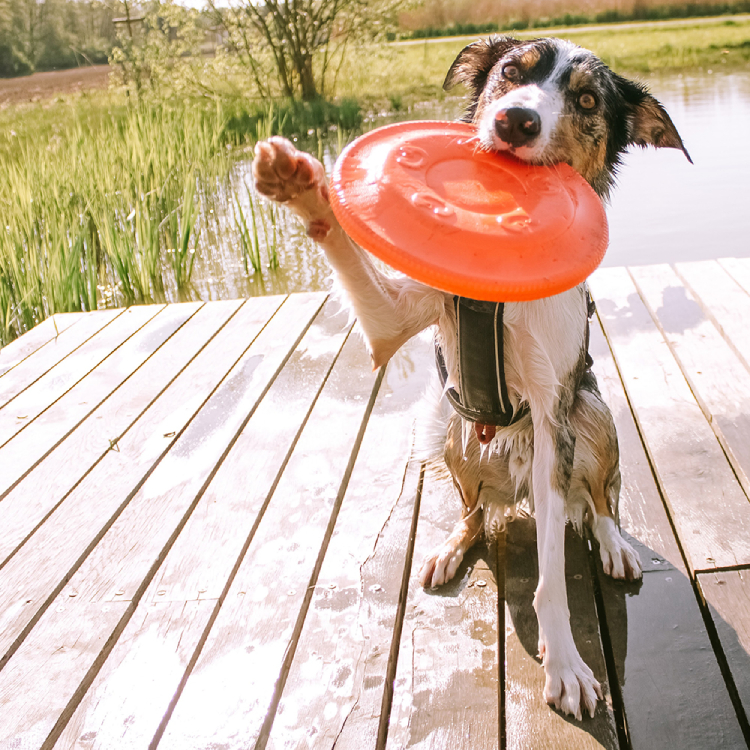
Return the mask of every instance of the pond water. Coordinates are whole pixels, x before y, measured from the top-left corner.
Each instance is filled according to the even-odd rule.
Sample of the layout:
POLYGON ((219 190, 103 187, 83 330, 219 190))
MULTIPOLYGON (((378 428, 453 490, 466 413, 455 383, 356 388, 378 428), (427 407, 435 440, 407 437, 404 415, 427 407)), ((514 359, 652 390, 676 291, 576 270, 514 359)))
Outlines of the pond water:
MULTIPOLYGON (((640 265, 750 255, 750 75, 746 72, 656 76, 646 82, 669 112, 694 162, 692 166, 678 150, 637 149, 627 154, 608 209, 611 241, 603 266, 640 265)), ((237 236, 230 230, 214 244, 211 254, 198 260, 193 278, 194 295, 204 300, 323 289, 329 288, 329 269, 319 249, 305 237, 296 221, 279 211, 276 224, 279 269, 247 274, 237 247, 237 236)), ((439 103, 424 103, 399 119, 457 119, 464 105, 462 100, 448 99, 439 103)), ((336 133, 326 142, 301 145, 319 153, 329 171, 340 146, 336 133)), ((250 161, 239 161, 234 176, 239 193, 251 184, 250 161)), ((389 122, 383 117, 366 124, 369 129, 389 122)))

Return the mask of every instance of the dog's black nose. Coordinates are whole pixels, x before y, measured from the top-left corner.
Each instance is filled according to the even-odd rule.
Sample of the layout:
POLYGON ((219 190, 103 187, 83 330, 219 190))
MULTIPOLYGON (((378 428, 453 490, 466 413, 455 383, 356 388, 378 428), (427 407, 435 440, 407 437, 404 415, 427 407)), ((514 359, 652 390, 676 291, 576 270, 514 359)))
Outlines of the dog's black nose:
POLYGON ((538 113, 532 109, 516 107, 512 107, 498 112, 495 117, 495 130, 500 139, 514 147, 524 146, 538 136, 541 130, 541 122, 538 113))

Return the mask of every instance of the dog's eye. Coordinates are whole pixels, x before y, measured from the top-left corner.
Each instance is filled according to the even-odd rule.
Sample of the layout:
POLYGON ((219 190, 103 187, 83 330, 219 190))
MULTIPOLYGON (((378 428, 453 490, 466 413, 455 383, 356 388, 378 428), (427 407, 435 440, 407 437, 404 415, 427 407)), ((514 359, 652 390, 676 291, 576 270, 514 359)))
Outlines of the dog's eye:
POLYGON ((506 80, 512 81, 516 81, 520 79, 520 72, 519 68, 515 65, 511 64, 507 64, 503 66, 501 71, 503 76, 506 80))
POLYGON ((594 95, 588 92, 583 92, 578 98, 578 103, 581 108, 585 110, 593 110, 597 105, 597 101, 594 95))

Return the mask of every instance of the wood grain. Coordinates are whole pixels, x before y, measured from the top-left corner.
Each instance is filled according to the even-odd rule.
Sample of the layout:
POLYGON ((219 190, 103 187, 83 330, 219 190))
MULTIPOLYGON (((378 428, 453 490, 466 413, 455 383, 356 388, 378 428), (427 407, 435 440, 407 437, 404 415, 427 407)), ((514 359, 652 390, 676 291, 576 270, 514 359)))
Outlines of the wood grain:
POLYGON ((675 265, 676 272, 683 282, 692 292, 727 343, 746 365, 750 364, 750 328, 745 324, 750 314, 750 294, 733 279, 719 261, 704 261, 702 262, 680 263, 675 265))
POLYGON ((643 583, 618 582, 605 575, 598 563, 598 578, 614 665, 623 702, 629 740, 633 750, 650 750, 655 747, 666 750, 699 749, 714 746, 714 737, 732 738, 726 747, 742 747, 742 736, 718 663, 714 655, 697 600, 635 424, 613 359, 598 322, 592 322, 590 348, 600 389, 613 414, 620 447, 622 482, 620 513, 623 534, 638 551, 644 571, 643 583))
POLYGON ((708 607, 741 702, 746 716, 750 713, 750 570, 746 569, 738 571, 704 573, 697 577, 701 593, 708 607))
MULTIPOLYGON (((75 351, 75 356, 68 356, 3 407, 0 411, 0 447, 33 421, 40 414, 107 358, 147 322, 164 310, 164 305, 133 306, 119 315, 101 331, 90 338, 75 351)), ((81 330, 79 325, 71 328, 71 334, 81 330)))
MULTIPOLYGON (((256 304, 243 307, 123 437, 56 508, 46 521, 0 571, 0 655, 0 666, 6 662, 8 651, 49 603, 47 598, 57 596, 60 588, 127 505, 144 481, 163 458, 205 403, 206 399, 224 379, 278 307, 280 299, 264 298, 256 304)), ((153 530, 149 528, 142 531, 148 539, 153 530)))
POLYGON ((412 339, 390 363, 367 424, 367 428, 326 555, 273 724, 267 748, 337 747, 341 750, 375 748, 405 564, 410 563, 407 556, 421 466, 409 461, 415 418, 428 407, 422 397, 428 380, 432 377, 433 347, 430 336, 412 339), (325 633, 336 633, 336 639, 325 638, 325 633))
POLYGON ((88 425, 80 424, 115 391, 181 326, 198 310, 202 303, 186 303, 182 305, 171 305, 148 322, 108 357, 0 449, 0 495, 17 481, 76 426, 86 431, 88 425))
POLYGON ((660 265, 633 269, 633 276, 646 303, 657 320, 662 334, 668 342, 695 397, 705 414, 746 493, 750 493, 750 373, 708 317, 690 290, 686 288, 673 270, 667 266, 660 265))
POLYGON ((746 292, 750 293, 750 263, 747 258, 721 258, 718 262, 746 292))
MULTIPOLYGON (((116 450, 123 436, 162 392, 238 309, 241 301, 211 303, 203 307, 119 389, 100 405, 83 425, 69 435, 16 485, 0 497, 0 526, 4 529, 0 539, 0 566, 4 565, 9 557, 70 492, 76 484, 111 450, 116 450)), ((0 472, 11 479, 15 471, 13 461, 5 460, 6 450, 0 448, 0 472)), ((11 441, 6 448, 11 449, 16 441, 11 441)))
POLYGON ((360 339, 349 338, 312 411, 241 564, 158 746, 162 748, 204 747, 212 743, 238 749, 253 746, 261 735, 267 714, 274 701, 275 685, 288 669, 317 578, 317 574, 359 446, 360 435, 372 406, 371 396, 380 376, 370 371, 369 357, 360 339))
MULTIPOLYGON (((18 670, 32 654, 51 654, 59 648, 55 633, 67 633, 76 626, 68 614, 59 610, 60 603, 72 598, 89 603, 114 600, 117 605, 130 599, 139 600, 181 526, 195 506, 194 500, 235 436, 322 303, 322 295, 310 294, 291 297, 261 330, 203 405, 122 511, 117 516, 85 560, 68 572, 64 586, 42 613, 34 628, 9 660, 18 670), (39 642, 39 633, 45 633, 44 643, 39 642)), ((117 637, 127 622, 127 612, 114 627, 109 621, 81 632, 76 645, 98 661, 77 658, 71 661, 64 680, 58 680, 54 694, 34 691, 45 686, 28 685, 24 694, 8 698, 5 706, 16 733, 24 726, 27 703, 46 704, 44 710, 50 731, 65 725, 77 703, 80 691, 87 686, 105 655, 100 649, 117 637)), ((274 309, 274 301, 267 299, 252 306, 266 311, 274 309)), ((5 673, 0 671, 0 692, 5 673)))
POLYGON ((750 506, 712 430, 691 391, 665 340, 656 327, 626 270, 622 269, 600 269, 591 278, 591 286, 605 331, 612 347, 652 464, 655 468, 661 491, 668 504, 671 517, 692 570, 705 570, 715 566, 728 567, 750 560, 750 506))
POLYGON ((418 573, 426 555, 445 541, 460 515, 460 503, 451 485, 428 474, 425 478, 397 666, 386 748, 416 748, 437 750, 452 747, 470 747, 474 750, 497 749, 499 745, 499 667, 500 651, 498 617, 499 609, 494 549, 480 542, 470 550, 452 581, 435 590, 425 590, 419 582, 418 573))
POLYGON ((72 748, 80 737, 88 737, 88 750, 147 747, 158 728, 187 671, 246 544, 258 522, 268 492, 277 479, 347 333, 346 318, 332 316, 335 305, 329 302, 308 331, 259 405, 197 505, 139 603, 137 609, 55 746, 72 748), (134 689, 136 685, 148 686, 144 690, 134 689))
MULTIPOLYGON (((61 335, 52 339, 33 356, 16 363, 0 380, 0 409, 61 362, 70 354, 123 313, 122 309, 99 311, 86 317, 61 335)), ((21 347, 22 343, 17 343, 16 347, 21 347)))
POLYGON ((507 750, 524 750, 537 747, 553 750, 608 748, 614 750, 619 747, 617 737, 597 617, 587 549, 584 541, 568 525, 565 540, 567 590, 573 636, 580 655, 589 666, 602 686, 606 700, 598 702, 596 713, 593 719, 586 717, 580 722, 549 707, 543 697, 545 679, 543 668, 538 658, 538 622, 533 607, 533 598, 538 579, 538 566, 536 546, 536 526, 532 519, 519 518, 509 525, 506 539, 505 630, 505 726, 507 750))
POLYGON ((50 342, 55 340, 60 334, 85 317, 85 313, 58 313, 47 318, 21 337, 0 348, 0 378, 2 376, 50 342))

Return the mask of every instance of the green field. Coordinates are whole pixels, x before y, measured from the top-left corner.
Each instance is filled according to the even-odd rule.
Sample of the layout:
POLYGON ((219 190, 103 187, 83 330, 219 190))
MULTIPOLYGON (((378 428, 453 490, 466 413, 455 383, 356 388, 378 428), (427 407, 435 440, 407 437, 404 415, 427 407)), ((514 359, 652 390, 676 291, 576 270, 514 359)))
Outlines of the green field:
MULTIPOLYGON (((408 44, 390 44, 357 51, 344 65, 336 87, 337 102, 294 105, 214 97, 178 98, 132 104, 119 92, 74 95, 43 103, 18 105, 0 110, 0 213, 0 344, 8 342, 54 312, 85 310, 156 300, 180 300, 189 288, 196 258, 223 235, 241 258, 247 275, 273 274, 281 229, 277 210, 254 198, 247 186, 228 180, 234 158, 245 155, 254 138, 275 132, 312 134, 311 147, 321 149, 324 135, 341 145, 359 125, 363 114, 407 109, 417 102, 445 96, 441 86, 446 70, 467 39, 449 39, 408 44)), ((732 20, 698 21, 681 26, 663 24, 549 31, 596 51, 615 70, 643 78, 659 70, 748 69, 750 54, 750 16, 732 20)))

